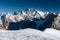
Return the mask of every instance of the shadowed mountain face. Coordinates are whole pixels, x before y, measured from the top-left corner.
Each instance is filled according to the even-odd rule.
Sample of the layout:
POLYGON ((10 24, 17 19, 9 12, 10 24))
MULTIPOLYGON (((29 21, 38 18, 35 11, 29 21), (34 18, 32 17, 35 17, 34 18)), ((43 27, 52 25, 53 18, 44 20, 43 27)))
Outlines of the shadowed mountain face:
POLYGON ((53 21, 54 23, 54 18, 58 17, 56 16, 58 15, 54 15, 53 13, 50 13, 44 20, 44 22, 40 25, 38 29, 41 30, 45 30, 47 28, 51 28, 53 21))
POLYGON ((10 22, 8 28, 8 30, 16 30, 28 28, 35 28, 36 27, 36 23, 35 23, 32 21, 26 20, 28 21, 22 21, 14 23, 16 22, 10 22))

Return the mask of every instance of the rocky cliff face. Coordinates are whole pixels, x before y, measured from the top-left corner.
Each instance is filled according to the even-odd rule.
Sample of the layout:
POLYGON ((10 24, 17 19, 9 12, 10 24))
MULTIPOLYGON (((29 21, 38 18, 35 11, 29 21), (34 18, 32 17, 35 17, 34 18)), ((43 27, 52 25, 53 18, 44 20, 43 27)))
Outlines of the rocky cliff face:
POLYGON ((59 15, 55 18, 53 23, 52 24, 52 28, 59 30, 60 30, 60 14, 57 14, 59 15))

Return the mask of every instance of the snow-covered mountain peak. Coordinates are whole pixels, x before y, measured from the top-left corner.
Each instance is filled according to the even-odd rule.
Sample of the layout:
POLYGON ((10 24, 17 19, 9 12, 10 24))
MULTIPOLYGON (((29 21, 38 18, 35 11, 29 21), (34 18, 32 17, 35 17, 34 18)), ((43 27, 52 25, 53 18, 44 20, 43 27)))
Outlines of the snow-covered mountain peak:
POLYGON ((39 19, 43 18, 44 19, 49 13, 50 12, 46 12, 40 11, 32 8, 28 9, 30 8, 26 9, 22 11, 19 10, 14 12, 14 15, 17 15, 26 19, 31 19, 35 18, 39 19))
MULTIPOLYGON (((54 18, 56 17, 54 16, 55 14, 54 13, 50 13, 50 12, 43 12, 43 11, 40 11, 36 9, 33 9, 33 8, 30 9, 29 7, 28 9, 24 10, 21 11, 21 10, 17 10, 17 11, 15 11, 12 15, 9 11, 8 13, 1 15, 1 18, 0 19, 2 21, 3 25, 7 23, 7 20, 8 22, 21 22, 21 21, 26 21, 27 22, 27 24, 25 22, 23 24, 26 24, 27 25, 29 22, 27 22, 28 19, 30 22, 33 21, 35 24, 34 25, 36 24, 37 26, 40 26, 42 24, 44 25, 45 23, 47 23, 47 21, 48 21, 48 24, 51 21, 51 23, 54 18), (52 20, 51 20, 52 19, 52 20), (49 21, 48 20, 49 20, 49 21)), ((35 27, 38 28, 38 27, 35 27)), ((46 25, 47 26, 47 24, 46 25)))

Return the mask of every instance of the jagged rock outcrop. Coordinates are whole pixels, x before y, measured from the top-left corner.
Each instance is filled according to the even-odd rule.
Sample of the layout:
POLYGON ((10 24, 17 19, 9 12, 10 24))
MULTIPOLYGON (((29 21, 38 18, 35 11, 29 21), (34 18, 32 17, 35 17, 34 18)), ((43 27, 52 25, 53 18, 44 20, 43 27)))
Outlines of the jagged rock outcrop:
POLYGON ((4 28, 3 25, 2 21, 0 19, 0 29, 4 28))
POLYGON ((58 15, 54 20, 54 22, 53 22, 51 27, 55 29, 60 30, 60 14, 58 14, 58 15))

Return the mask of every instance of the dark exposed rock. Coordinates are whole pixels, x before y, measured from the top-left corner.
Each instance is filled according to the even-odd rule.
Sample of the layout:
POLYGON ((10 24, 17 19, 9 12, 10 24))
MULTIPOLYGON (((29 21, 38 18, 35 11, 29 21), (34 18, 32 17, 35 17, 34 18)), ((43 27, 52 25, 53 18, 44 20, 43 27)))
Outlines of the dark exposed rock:
POLYGON ((3 26, 6 18, 5 16, 7 15, 3 15, 2 14, 1 19, 3 23, 3 26))
POLYGON ((36 24, 32 21, 26 20, 28 21, 24 21, 16 22, 10 22, 8 28, 8 30, 16 30, 28 28, 35 28, 36 26, 36 24))
POLYGON ((52 13, 50 13, 44 20, 44 22, 40 25, 38 29, 41 30, 45 30, 47 28, 51 28, 52 24, 53 21, 54 23, 54 18, 58 16, 56 15, 55 15, 52 13))

